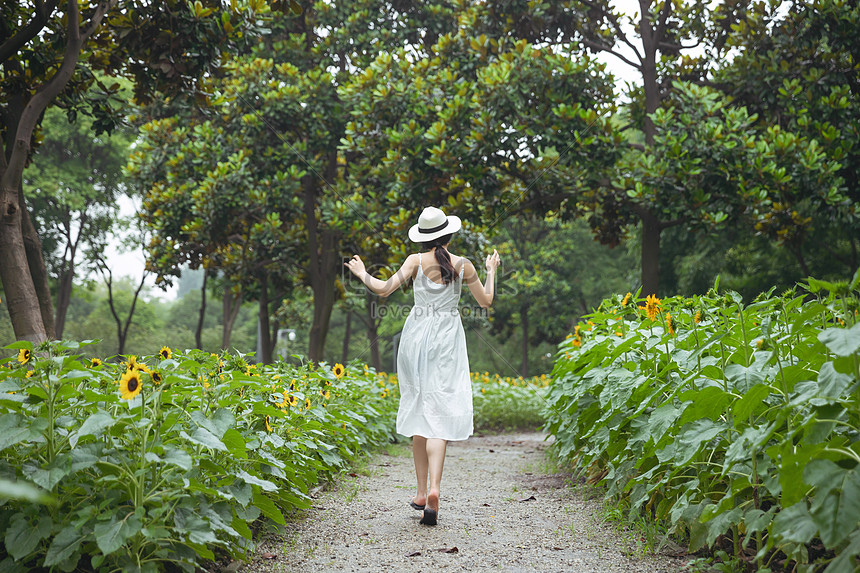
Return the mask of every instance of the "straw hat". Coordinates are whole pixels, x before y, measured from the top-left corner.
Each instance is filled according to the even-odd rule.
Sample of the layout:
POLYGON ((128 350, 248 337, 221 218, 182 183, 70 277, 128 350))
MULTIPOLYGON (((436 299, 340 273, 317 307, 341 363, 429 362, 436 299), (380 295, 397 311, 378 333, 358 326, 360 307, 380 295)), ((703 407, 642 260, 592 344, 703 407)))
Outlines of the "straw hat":
POLYGON ((456 232, 461 228, 461 221, 459 217, 455 216, 446 216, 444 212, 440 209, 435 207, 425 207, 419 217, 418 224, 414 225, 409 229, 408 236, 410 240, 417 243, 428 242, 442 236, 456 232))

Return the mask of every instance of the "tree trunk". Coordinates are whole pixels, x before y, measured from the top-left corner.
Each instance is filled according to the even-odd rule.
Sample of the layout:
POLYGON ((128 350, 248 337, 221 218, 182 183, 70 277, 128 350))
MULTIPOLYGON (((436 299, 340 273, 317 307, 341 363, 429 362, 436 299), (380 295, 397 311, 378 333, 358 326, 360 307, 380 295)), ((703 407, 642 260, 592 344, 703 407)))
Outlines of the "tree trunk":
MULTIPOLYGON (((16 339, 38 343, 48 339, 35 286, 31 275, 22 232, 21 220, 23 207, 19 202, 18 186, 11 187, 4 184, 0 189, 0 279, 5 293, 6 303, 16 339)), ((5 174, 0 174, 1 180, 6 181, 5 174)))
POLYGON ((47 284, 47 276, 41 256, 41 245, 27 214, 21 191, 24 167, 30 158, 30 142, 35 128, 46 108, 63 90, 74 73, 84 42, 98 27, 111 4, 100 4, 92 16, 87 32, 81 33, 78 0, 68 0, 66 15, 67 36, 63 59, 56 73, 31 96, 19 93, 7 95, 7 101, 15 101, 15 110, 6 109, 3 117, 9 138, 3 142, 2 159, 0 166, 0 277, 7 295, 10 316, 16 338, 39 342, 54 334, 52 303, 47 284), (34 248, 39 255, 28 256, 34 248))
MULTIPOLYGON (((339 271, 337 263, 337 235, 335 231, 320 227, 316 219, 318 182, 314 174, 309 174, 303 178, 304 196, 303 207, 308 235, 309 257, 308 274, 313 295, 313 320, 309 335, 309 359, 316 362, 322 360, 332 312, 336 298, 335 282, 339 271)), ((336 152, 331 152, 329 156, 325 174, 330 181, 337 169, 336 152)))
POLYGON ((223 313, 223 318, 222 341, 221 347, 224 351, 229 348, 233 327, 242 303, 242 295, 240 294, 234 296, 229 288, 226 288, 223 297, 223 303, 222 307, 223 313))
POLYGON ((646 296, 652 294, 658 295, 659 283, 659 263, 661 224, 659 220, 648 211, 644 210, 640 215, 642 224, 641 247, 641 264, 642 294, 646 296))
MULTIPOLYGON (((19 188, 22 206, 23 205, 21 224, 29 271, 36 291, 46 335, 50 339, 57 338, 55 326, 53 304, 50 290, 49 279, 43 256, 41 241, 29 215, 23 197, 23 189, 19 188)), ((69 287, 71 291, 71 282, 69 287)))
POLYGON ((528 357, 529 339, 528 326, 529 328, 528 319, 528 305, 523 305, 521 308, 522 345, 521 370, 521 375, 524 378, 528 377, 528 357))
POLYGON ((347 309, 346 316, 345 334, 344 336, 342 354, 341 363, 345 364, 348 360, 349 347, 351 334, 352 311, 347 309))
POLYGON ((74 273, 74 262, 73 259, 69 262, 69 266, 63 270, 59 278, 58 285, 55 323, 56 339, 62 339, 63 337, 66 318, 71 296, 74 273))
POLYGON ((202 350, 202 332, 205 319, 206 305, 207 301, 206 296, 206 291, 208 276, 208 270, 204 269, 204 273, 201 291, 201 303, 198 321, 195 333, 195 340, 196 348, 202 350))
POLYGON ((378 328, 379 323, 375 317, 373 312, 374 306, 372 302, 374 296, 369 291, 366 295, 367 303, 365 306, 367 314, 367 319, 366 321, 369 346, 371 353, 371 364, 377 371, 381 371, 381 363, 378 340, 379 339, 378 328))
POLYGON ((260 278, 260 290, 258 312, 258 318, 259 322, 258 335, 260 339, 259 347, 261 354, 258 358, 263 364, 270 364, 272 361, 272 349, 270 329, 268 290, 268 276, 264 273, 260 278))

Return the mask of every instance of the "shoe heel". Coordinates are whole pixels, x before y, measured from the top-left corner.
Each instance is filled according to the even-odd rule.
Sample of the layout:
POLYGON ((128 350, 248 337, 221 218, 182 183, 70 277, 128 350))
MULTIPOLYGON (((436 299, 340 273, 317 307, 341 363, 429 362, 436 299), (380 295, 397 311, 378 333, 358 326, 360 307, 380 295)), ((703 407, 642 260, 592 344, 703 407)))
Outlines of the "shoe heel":
POLYGON ((424 514, 419 523, 426 525, 437 525, 437 512, 433 510, 425 508, 424 510, 424 514))

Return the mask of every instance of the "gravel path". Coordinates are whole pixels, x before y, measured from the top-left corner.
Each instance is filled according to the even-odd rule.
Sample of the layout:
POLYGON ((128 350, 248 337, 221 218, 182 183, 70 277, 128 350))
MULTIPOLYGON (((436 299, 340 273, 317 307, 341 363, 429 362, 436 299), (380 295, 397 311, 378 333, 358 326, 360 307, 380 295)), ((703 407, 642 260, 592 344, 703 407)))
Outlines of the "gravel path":
POLYGON ((403 571, 427 572, 442 569, 450 571, 623 572, 658 572, 681 571, 687 559, 646 553, 637 533, 605 522, 602 501, 586 499, 580 490, 565 483, 567 475, 549 473, 543 435, 533 433, 477 437, 449 444, 443 476, 438 526, 429 527, 418 524, 420 513, 407 506, 415 487, 410 446, 397 445, 370 459, 358 472, 320 494, 312 508, 291 522, 283 533, 271 536, 262 543, 254 560, 238 569, 243 573, 343 571, 358 572, 403 571))

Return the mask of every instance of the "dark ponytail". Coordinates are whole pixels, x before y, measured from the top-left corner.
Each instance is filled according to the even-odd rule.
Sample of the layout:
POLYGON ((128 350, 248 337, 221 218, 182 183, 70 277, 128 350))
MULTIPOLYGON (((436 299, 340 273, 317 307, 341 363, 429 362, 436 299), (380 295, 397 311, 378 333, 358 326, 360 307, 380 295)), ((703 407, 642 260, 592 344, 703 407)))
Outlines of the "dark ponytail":
POLYGON ((455 274, 454 268, 449 254, 443 246, 449 243, 454 233, 451 233, 440 237, 432 241, 423 242, 422 246, 425 251, 429 251, 435 247, 435 258, 440 267, 441 277, 445 285, 449 284, 454 280, 455 274))

